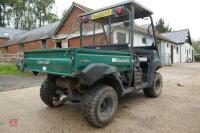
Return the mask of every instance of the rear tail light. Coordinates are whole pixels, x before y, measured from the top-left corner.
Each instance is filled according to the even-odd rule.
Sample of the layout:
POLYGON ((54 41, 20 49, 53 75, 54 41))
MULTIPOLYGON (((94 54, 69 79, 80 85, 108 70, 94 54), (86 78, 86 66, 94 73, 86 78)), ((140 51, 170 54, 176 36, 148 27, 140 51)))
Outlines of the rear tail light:
POLYGON ((122 7, 119 7, 115 8, 115 13, 118 14, 122 14, 124 12, 124 8, 122 7))
POLYGON ((82 18, 83 22, 84 23, 88 23, 89 22, 89 18, 85 16, 85 17, 82 18))

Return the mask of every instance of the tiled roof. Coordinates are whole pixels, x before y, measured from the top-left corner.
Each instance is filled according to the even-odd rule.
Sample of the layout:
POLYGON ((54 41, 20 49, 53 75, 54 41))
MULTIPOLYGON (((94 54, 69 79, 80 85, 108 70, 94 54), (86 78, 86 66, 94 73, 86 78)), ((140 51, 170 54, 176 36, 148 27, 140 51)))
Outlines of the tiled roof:
POLYGON ((5 44, 0 47, 4 46, 8 46, 9 45, 22 43, 27 42, 38 40, 44 39, 51 38, 55 30, 59 23, 60 22, 56 22, 54 23, 40 27, 26 32, 24 32, 17 34, 13 35, 5 44))
POLYGON ((20 33, 24 32, 23 31, 18 29, 14 29, 10 28, 0 27, 0 38, 8 38, 8 39, 14 35, 20 33))
POLYGON ((172 32, 160 34, 163 36, 171 40, 172 40, 178 44, 181 44, 186 42, 186 38, 189 37, 190 39, 189 29, 186 29, 177 31, 172 32))

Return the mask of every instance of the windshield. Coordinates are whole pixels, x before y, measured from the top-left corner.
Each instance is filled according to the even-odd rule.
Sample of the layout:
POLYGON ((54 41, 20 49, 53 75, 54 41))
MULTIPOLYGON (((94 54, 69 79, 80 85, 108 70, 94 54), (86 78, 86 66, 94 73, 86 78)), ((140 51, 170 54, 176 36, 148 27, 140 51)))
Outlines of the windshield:
POLYGON ((134 47, 143 46, 150 46, 154 45, 153 27, 150 20, 150 17, 145 17, 147 18, 140 19, 136 19, 135 22, 135 34, 134 32, 135 36, 134 34, 135 38, 135 43, 134 47), (138 42, 137 40, 138 38, 138 42))

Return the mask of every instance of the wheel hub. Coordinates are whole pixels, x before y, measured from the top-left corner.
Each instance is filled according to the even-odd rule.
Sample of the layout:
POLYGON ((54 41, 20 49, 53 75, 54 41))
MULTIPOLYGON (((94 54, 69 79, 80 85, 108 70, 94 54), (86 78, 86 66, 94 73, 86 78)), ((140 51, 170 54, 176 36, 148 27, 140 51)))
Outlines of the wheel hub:
POLYGON ((155 86, 155 90, 158 91, 159 90, 161 85, 161 81, 158 79, 157 78, 155 86))
POLYGON ((111 98, 105 98, 102 102, 100 106, 100 114, 105 117, 110 113, 112 112, 113 104, 113 102, 111 98))

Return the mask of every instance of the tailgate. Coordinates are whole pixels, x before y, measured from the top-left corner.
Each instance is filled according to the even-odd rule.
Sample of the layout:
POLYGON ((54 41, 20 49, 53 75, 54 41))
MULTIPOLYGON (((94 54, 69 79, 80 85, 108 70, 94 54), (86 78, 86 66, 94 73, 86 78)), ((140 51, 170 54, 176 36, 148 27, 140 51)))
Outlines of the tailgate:
POLYGON ((50 50, 39 50, 35 51, 25 52, 24 59, 24 66, 25 70, 27 70, 37 72, 44 72, 46 73, 60 75, 71 76, 72 72, 73 72, 71 62, 72 55, 71 49, 54 49, 50 50))

